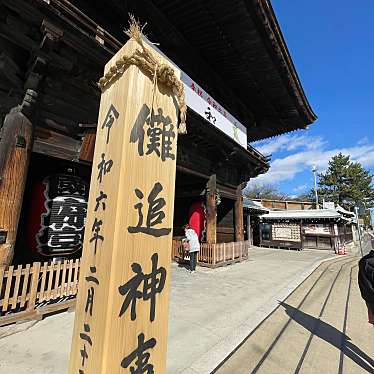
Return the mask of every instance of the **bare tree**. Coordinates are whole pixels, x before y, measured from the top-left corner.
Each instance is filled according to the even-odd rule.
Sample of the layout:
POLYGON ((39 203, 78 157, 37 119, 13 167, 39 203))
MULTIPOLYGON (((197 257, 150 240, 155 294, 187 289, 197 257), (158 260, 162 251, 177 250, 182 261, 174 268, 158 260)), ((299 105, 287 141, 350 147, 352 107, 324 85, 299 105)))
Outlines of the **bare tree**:
POLYGON ((244 196, 251 199, 260 199, 281 200, 285 200, 289 199, 289 195, 279 190, 280 189, 275 186, 270 184, 252 184, 248 186, 244 192, 244 196))

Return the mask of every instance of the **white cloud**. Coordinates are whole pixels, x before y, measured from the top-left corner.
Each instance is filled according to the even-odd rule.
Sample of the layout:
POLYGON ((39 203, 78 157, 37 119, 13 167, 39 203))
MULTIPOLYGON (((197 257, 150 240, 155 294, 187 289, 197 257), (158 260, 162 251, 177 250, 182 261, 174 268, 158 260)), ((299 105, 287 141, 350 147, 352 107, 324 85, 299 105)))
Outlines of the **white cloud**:
POLYGON ((322 137, 318 136, 299 135, 295 134, 294 135, 286 134, 273 139, 263 141, 259 141, 252 144, 258 151, 265 155, 273 154, 277 152, 284 151, 292 151, 298 149, 304 148, 308 150, 318 149, 324 146, 326 142, 324 141, 322 137))
POLYGON ((293 192, 297 193, 304 192, 310 187, 306 184, 301 184, 303 185, 299 185, 294 188, 293 187, 293 192))
POLYGON ((311 169, 313 165, 317 165, 318 171, 321 172, 325 171, 328 166, 328 161, 335 155, 341 152, 346 155, 350 155, 351 160, 360 162, 366 168, 374 167, 374 144, 370 144, 367 138, 362 139, 355 145, 351 147, 328 149, 324 149, 327 144, 321 137, 310 137, 306 135, 299 136, 295 135, 293 136, 288 135, 280 137, 282 140, 273 140, 259 147, 261 153, 265 150, 280 151, 285 151, 289 152, 295 150, 299 151, 281 158, 276 158, 271 163, 271 167, 268 173, 259 176, 250 182, 270 184, 291 180, 296 178, 298 174, 311 169))
POLYGON ((369 139, 366 135, 365 137, 359 140, 357 144, 360 145, 366 145, 370 143, 369 140, 369 139))

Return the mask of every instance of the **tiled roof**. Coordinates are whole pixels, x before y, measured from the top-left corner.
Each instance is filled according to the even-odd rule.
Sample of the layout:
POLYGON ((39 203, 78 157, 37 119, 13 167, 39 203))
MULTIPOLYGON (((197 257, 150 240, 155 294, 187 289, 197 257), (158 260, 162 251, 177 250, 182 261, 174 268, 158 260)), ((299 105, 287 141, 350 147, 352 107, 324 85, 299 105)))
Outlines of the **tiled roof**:
POLYGON ((337 211, 328 209, 311 209, 309 210, 288 210, 270 211, 266 214, 262 215, 262 219, 316 219, 320 218, 335 219, 341 218, 341 215, 337 211))
POLYGON ((244 208, 261 211, 265 212, 269 212, 269 209, 264 207, 260 202, 254 201, 247 198, 244 198, 243 200, 243 204, 244 208))

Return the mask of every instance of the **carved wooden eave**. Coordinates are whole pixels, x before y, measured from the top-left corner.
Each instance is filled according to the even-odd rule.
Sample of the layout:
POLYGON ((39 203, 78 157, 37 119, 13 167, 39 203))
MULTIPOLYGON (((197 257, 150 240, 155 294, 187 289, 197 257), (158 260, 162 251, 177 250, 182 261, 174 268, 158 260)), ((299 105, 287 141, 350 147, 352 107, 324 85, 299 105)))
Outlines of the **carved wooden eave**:
MULTIPOLYGON (((219 101, 224 106, 228 107, 237 118, 247 126, 248 140, 253 141, 288 132, 297 129, 302 129, 317 119, 307 100, 269 1, 263 0, 236 0, 225 2, 192 0, 187 3, 180 1, 157 0, 149 2, 153 12, 152 4, 157 5, 158 13, 163 13, 156 20, 168 19, 172 26, 166 26, 169 39, 162 42, 161 49, 170 56, 177 55, 175 62, 219 101), (224 84, 216 79, 216 75, 224 79, 224 84), (191 46, 183 52, 182 45, 191 46), (210 69, 205 68, 207 62, 210 69)), ((154 29, 149 7, 143 11, 149 16, 149 30, 154 29)), ((119 0, 110 1, 118 5, 119 0)), ((132 2, 128 0, 127 4, 128 8, 132 2)), ((157 37, 155 32, 152 37, 157 37)))
POLYGON ((266 172, 269 168, 269 159, 265 157, 251 147, 246 149, 222 132, 200 117, 190 109, 188 112, 188 134, 179 138, 178 159, 178 165, 192 168, 199 164, 199 170, 203 171, 206 175, 217 174, 217 180, 232 186, 236 186, 249 180, 249 179, 266 172))
POLYGON ((64 0, 51 0, 48 5, 44 0, 38 0, 49 12, 58 11, 70 22, 74 21, 84 33, 95 39, 102 39, 102 47, 112 51, 127 39, 122 30, 127 22, 128 13, 133 12, 142 23, 147 23, 146 32, 150 40, 159 42, 161 50, 243 123, 247 126, 249 142, 304 128, 316 119, 304 92, 269 0, 236 0, 225 2, 191 0, 187 3, 177 0, 170 2, 169 0, 147 1, 146 6, 141 2, 134 0, 108 0, 104 3, 81 0, 74 1, 75 6, 64 0), (102 25, 100 29, 95 23, 102 25))
POLYGON ((33 85, 33 78, 29 73, 29 67, 27 63, 32 58, 38 58, 48 62, 48 69, 39 93, 38 114, 39 126, 45 126, 49 122, 53 122, 66 131, 66 135, 76 136, 79 131, 78 122, 96 122, 100 93, 95 83, 102 73, 102 67, 110 56, 109 52, 98 46, 99 42, 93 37, 83 37, 72 24, 46 8, 38 1, 2 0, 1 5, 0 44, 3 48, 0 57, 0 84, 0 110, 3 115, 12 107, 19 104, 25 89, 33 85))
MULTIPOLYGON (((186 4, 178 0, 171 3, 165 0, 154 1, 148 0, 146 8, 134 0, 125 1, 107 0, 105 5, 84 0, 78 0, 73 4, 65 0, 1 0, 0 45, 2 49, 0 56, 0 111, 2 115, 21 102, 26 88, 33 85, 33 77, 29 75, 31 57, 45 60, 49 64, 39 95, 37 126, 70 138, 72 143, 81 142, 86 130, 79 127, 79 123, 96 123, 100 93, 96 85, 105 63, 126 40, 123 28, 127 23, 127 12, 134 12, 142 22, 149 22, 146 30, 150 40, 160 42, 160 49, 194 79, 247 127, 249 142, 302 128, 317 119, 307 100, 270 3, 265 0, 234 0, 234 3, 192 0, 186 4)), ((201 121, 191 117, 198 125, 192 125, 193 131, 183 140, 179 160, 183 163, 187 157, 185 150, 204 151, 206 159, 201 161, 208 174, 218 169, 218 178, 231 180, 233 184, 242 182, 268 170, 268 160, 250 147, 247 151, 230 139, 212 129, 201 131, 201 121)), ((70 150, 70 140, 65 143, 70 150)), ((42 138, 40 144, 46 145, 42 138)))
POLYGON ((314 122, 317 118, 307 98, 298 75, 296 69, 284 38, 273 8, 269 0, 252 0, 258 15, 257 20, 262 24, 264 39, 266 38, 266 43, 270 46, 269 51, 276 59, 277 65, 282 74, 282 78, 289 91, 293 94, 297 101, 299 111, 303 115, 306 126, 314 122))

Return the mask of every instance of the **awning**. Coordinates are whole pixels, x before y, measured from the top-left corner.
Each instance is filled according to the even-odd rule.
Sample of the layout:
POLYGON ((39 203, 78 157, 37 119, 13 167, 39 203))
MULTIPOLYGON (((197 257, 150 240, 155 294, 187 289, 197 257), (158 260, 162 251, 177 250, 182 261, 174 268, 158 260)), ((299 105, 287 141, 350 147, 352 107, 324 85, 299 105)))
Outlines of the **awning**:
POLYGON ((266 214, 264 214, 261 218, 269 220, 278 219, 340 219, 341 215, 334 210, 326 209, 311 209, 309 210, 292 210, 274 211, 270 211, 266 214))
POLYGON ((264 207, 260 202, 254 201, 247 198, 244 198, 243 201, 243 207, 250 210, 264 212, 269 212, 269 209, 264 207))
POLYGON ((344 215, 350 216, 351 217, 355 217, 355 213, 347 210, 342 207, 339 205, 337 205, 335 209, 336 209, 336 211, 344 215))

